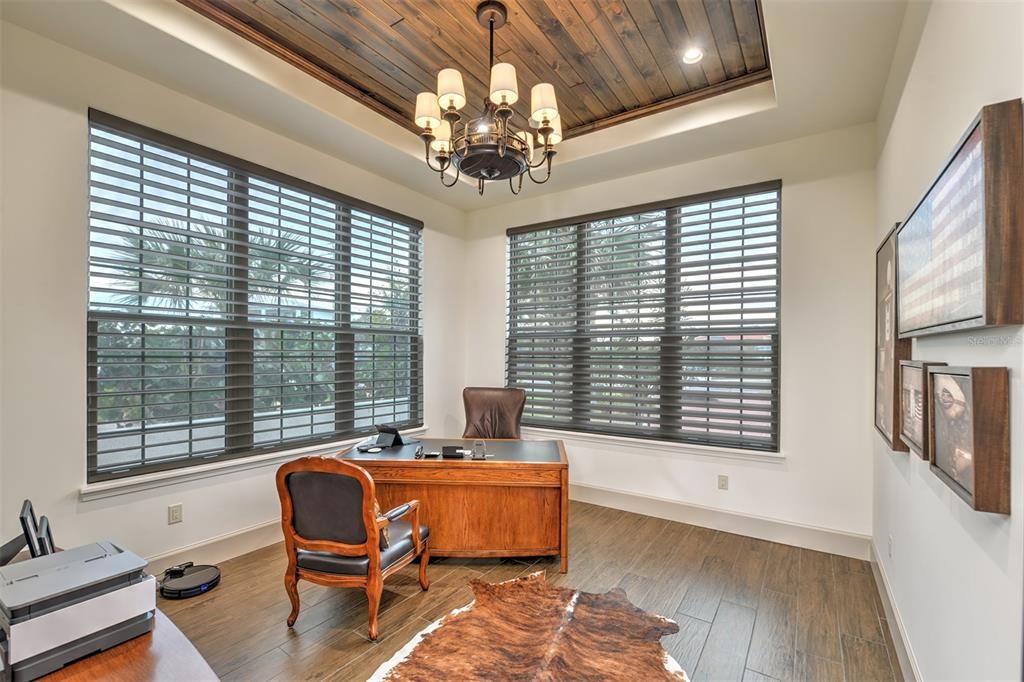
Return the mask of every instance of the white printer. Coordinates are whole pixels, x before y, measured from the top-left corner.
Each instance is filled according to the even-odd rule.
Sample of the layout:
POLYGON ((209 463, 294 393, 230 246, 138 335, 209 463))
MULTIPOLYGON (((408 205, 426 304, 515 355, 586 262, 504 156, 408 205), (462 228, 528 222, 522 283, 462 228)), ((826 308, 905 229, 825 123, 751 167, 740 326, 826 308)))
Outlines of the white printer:
POLYGON ((19 682, 33 680, 87 655, 104 650, 152 630, 155 616, 156 580, 144 572, 146 561, 110 542, 98 542, 0 567, 0 678, 5 682, 19 682))

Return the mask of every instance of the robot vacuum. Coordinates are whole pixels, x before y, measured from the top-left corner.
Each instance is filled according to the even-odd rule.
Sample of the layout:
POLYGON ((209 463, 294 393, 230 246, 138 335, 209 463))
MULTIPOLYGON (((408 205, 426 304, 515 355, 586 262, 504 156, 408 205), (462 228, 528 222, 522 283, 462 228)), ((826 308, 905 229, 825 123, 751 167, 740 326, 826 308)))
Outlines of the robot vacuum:
POLYGON ((215 587, 220 582, 220 570, 216 566, 208 565, 195 565, 191 562, 171 567, 166 570, 159 584, 159 592, 162 597, 169 599, 181 599, 193 597, 207 592, 215 587))

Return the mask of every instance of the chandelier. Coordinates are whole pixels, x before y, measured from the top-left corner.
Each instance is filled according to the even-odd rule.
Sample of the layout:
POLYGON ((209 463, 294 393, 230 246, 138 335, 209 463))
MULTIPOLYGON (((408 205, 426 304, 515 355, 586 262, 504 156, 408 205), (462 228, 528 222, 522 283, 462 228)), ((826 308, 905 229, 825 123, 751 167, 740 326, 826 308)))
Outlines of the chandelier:
POLYGON ((550 179, 552 159, 556 153, 554 146, 563 139, 554 88, 550 83, 535 84, 531 90, 531 118, 519 125, 512 107, 519 99, 515 67, 508 63, 494 63, 494 31, 507 23, 507 9, 497 0, 486 0, 477 6, 477 21, 489 30, 490 94, 484 101, 482 116, 465 121, 459 112, 466 104, 462 75, 456 68, 445 68, 438 73, 437 93, 425 92, 417 94, 414 121, 421 128, 427 166, 438 174, 444 187, 454 187, 462 173, 476 179, 479 193, 484 194, 485 182, 508 180, 512 194, 520 194, 524 174, 539 185, 550 179), (542 180, 535 177, 532 171, 546 165, 546 173, 542 180), (455 169, 454 178, 449 182, 445 180, 448 169, 455 169))

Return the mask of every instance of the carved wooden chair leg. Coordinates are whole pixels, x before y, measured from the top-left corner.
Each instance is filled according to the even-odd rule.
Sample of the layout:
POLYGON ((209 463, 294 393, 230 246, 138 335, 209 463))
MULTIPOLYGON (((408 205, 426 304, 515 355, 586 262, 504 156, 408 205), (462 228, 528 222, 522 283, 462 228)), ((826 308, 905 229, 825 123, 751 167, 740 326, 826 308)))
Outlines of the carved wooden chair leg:
POLYGON ((429 560, 430 554, 428 546, 425 546, 421 555, 420 554, 419 577, 419 582, 421 589, 425 591, 429 589, 429 579, 427 575, 427 567, 429 560))
POLYGON ((378 637, 378 615, 380 603, 383 591, 383 581, 378 575, 375 580, 372 576, 366 586, 366 592, 369 604, 369 631, 368 636, 371 641, 376 641, 378 637))
POLYGON ((288 627, 292 627, 296 621, 300 610, 300 601, 297 586, 297 576, 293 571, 289 571, 285 576, 284 582, 292 607, 290 614, 287 620, 288 627))

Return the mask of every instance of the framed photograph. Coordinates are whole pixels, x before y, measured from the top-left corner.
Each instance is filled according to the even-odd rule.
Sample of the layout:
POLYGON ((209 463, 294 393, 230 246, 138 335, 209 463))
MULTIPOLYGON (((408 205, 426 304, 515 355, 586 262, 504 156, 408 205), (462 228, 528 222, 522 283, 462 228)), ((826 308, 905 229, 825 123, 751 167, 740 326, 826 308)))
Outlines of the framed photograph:
POLYGON ((1024 323, 1024 194, 1019 190, 1024 182, 1024 140, 1021 99, 985 106, 963 136, 941 172, 897 231, 898 287, 898 333, 901 338, 979 327, 1024 323))
POLYGON ((934 366, 945 366, 947 363, 911 361, 903 360, 899 365, 901 427, 900 438, 912 451, 923 459, 931 461, 928 439, 929 396, 928 387, 928 368, 934 366))
POLYGON ((898 223, 887 235, 876 251, 876 312, 875 329, 876 341, 875 364, 875 400, 874 425, 891 450, 907 452, 908 448, 900 438, 900 421, 899 390, 897 373, 899 362, 911 358, 911 340, 899 339, 896 332, 896 264, 895 233, 898 223))
POLYGON ((1009 408, 1008 373, 1007 368, 959 368, 938 366, 928 368, 930 403, 931 470, 975 510, 1003 514, 1010 514, 1009 408))

